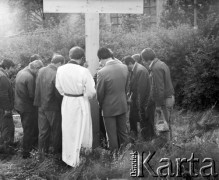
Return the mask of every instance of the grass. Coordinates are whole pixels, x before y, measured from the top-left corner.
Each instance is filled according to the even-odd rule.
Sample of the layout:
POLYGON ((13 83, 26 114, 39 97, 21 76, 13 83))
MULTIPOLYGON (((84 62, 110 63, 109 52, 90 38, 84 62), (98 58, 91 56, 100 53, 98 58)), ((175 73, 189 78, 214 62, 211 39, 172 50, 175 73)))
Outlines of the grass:
MULTIPOLYGON (((32 151, 32 159, 23 160, 21 154, 20 146, 15 155, 11 156, 6 156, 0 155, 1 159, 0 166, 0 174, 3 174, 8 179, 32 179, 36 180, 49 179, 61 179, 65 180, 72 179, 83 179, 87 180, 96 179, 131 179, 130 174, 131 165, 130 158, 131 158, 130 154, 134 149, 140 152, 144 151, 146 155, 150 151, 156 151, 155 155, 150 163, 155 169, 162 164, 158 163, 162 157, 170 158, 173 163, 173 169, 177 168, 174 163, 176 158, 190 158, 191 154, 194 153, 195 157, 200 159, 200 164, 205 157, 214 159, 216 166, 216 170, 219 174, 219 131, 218 126, 219 122, 218 113, 211 109, 204 112, 189 112, 185 113, 181 111, 174 111, 173 116, 172 114, 173 145, 168 144, 163 138, 162 136, 157 138, 150 142, 144 142, 139 140, 134 144, 128 144, 126 148, 116 156, 111 156, 109 152, 99 147, 93 150, 92 154, 86 155, 82 154, 83 161, 79 167, 75 168, 68 167, 65 163, 50 155, 47 156, 44 162, 40 163, 36 161, 37 151, 32 151)), ((16 139, 20 141, 22 137, 22 130, 20 121, 15 121, 16 131, 16 139)), ((145 171, 144 171, 145 179, 154 179, 145 171)), ((188 171, 188 166, 184 165, 185 171, 188 171)), ((200 167, 196 167, 196 171, 198 171, 200 167)), ((205 178, 199 177, 195 179, 203 179, 205 178)))

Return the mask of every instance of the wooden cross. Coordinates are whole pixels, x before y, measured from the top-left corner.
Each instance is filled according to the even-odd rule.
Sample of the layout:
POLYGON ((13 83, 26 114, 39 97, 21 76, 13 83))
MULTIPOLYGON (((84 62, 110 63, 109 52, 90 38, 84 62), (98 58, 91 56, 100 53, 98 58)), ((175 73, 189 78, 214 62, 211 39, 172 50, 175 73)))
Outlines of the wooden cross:
MULTIPOLYGON (((43 0, 43 5, 44 13, 85 13, 85 39, 86 59, 88 63, 88 68, 93 76, 96 73, 99 66, 99 61, 97 56, 97 52, 99 48, 99 13, 112 13, 135 14, 143 14, 143 0, 43 0)), ((91 109, 92 113, 94 137, 94 141, 98 142, 95 133, 98 134, 99 132, 99 126, 96 124, 99 124, 99 112, 97 103, 91 101, 91 109)), ((98 145, 93 145, 96 146, 98 145)))
POLYGON ((45 13, 85 13, 85 34, 86 46, 85 44, 86 50, 86 58, 88 62, 89 68, 93 76, 96 72, 99 66, 99 62, 97 56, 97 51, 99 48, 99 13, 115 13, 132 14, 136 14, 143 13, 143 0, 43 0, 43 8, 45 13))

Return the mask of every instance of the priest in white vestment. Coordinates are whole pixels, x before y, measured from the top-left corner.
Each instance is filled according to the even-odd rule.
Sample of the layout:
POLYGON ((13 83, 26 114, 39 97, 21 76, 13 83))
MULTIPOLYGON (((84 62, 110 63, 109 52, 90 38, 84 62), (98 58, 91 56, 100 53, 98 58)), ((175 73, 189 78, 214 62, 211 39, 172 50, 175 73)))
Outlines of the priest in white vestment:
POLYGON ((81 65, 82 65, 85 55, 84 50, 79 47, 73 47, 69 52, 70 61, 65 65, 58 68, 56 78, 56 87, 59 92, 63 97, 61 112, 62 112, 62 160, 67 164, 73 167, 78 166, 80 162, 79 159, 80 151, 81 147, 88 149, 92 148, 93 135, 92 130, 92 123, 89 99, 96 95, 95 84, 93 78, 89 70, 81 65))

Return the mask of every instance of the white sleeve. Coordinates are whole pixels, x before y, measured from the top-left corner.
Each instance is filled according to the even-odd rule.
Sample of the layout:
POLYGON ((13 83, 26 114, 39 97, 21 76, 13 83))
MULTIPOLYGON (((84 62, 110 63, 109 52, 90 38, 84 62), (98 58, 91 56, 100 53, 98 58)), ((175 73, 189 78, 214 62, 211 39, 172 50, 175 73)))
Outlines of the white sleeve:
POLYGON ((59 69, 57 70, 56 79, 56 83, 55 84, 56 88, 61 95, 64 96, 64 92, 61 85, 60 80, 60 76, 59 69))
POLYGON ((84 87, 84 96, 89 97, 87 98, 92 98, 96 95, 95 84, 94 80, 89 70, 87 68, 85 71, 85 75, 84 84, 85 82, 84 87))

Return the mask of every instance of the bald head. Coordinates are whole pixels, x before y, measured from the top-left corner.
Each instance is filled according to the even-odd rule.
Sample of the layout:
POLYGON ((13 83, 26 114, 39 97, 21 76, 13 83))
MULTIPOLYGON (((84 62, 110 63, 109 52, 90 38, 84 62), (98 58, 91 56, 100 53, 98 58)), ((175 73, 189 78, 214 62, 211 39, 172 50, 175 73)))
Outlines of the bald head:
POLYGON ((85 57, 85 53, 83 49, 81 47, 77 46, 76 46, 72 48, 71 48, 69 52, 69 57, 70 59, 79 60, 84 57, 85 57))

